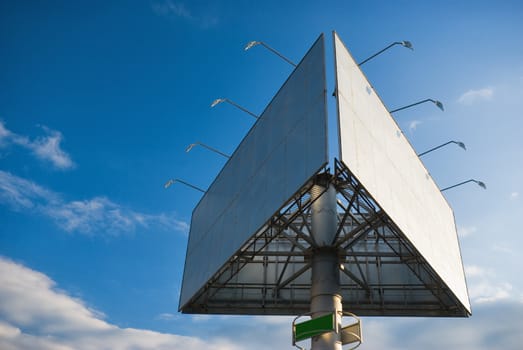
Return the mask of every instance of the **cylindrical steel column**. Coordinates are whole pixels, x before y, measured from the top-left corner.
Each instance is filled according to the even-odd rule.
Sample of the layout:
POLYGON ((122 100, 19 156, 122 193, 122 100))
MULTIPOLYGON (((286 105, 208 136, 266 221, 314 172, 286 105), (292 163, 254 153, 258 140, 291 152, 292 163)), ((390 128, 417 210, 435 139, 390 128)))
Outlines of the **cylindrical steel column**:
MULTIPOLYGON (((310 310, 313 318, 329 313, 334 313, 336 317, 337 329, 341 328, 342 308, 342 300, 340 292, 339 271, 339 260, 337 252, 332 245, 337 230, 336 197, 336 191, 326 178, 317 180, 326 180, 314 186, 311 191, 311 196, 315 200, 312 206, 312 237, 319 247, 313 251, 311 259, 312 267, 312 281, 310 310)), ((341 350, 342 346, 339 332, 332 332, 311 338, 311 350, 341 350)))

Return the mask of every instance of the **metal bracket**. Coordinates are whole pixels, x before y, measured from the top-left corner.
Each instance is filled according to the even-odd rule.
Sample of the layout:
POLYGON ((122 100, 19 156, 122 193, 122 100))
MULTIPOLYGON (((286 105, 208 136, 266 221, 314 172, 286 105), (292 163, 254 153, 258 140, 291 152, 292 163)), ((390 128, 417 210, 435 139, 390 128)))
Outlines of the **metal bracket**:
POLYGON ((355 315, 349 312, 343 312, 343 315, 351 317, 356 320, 356 322, 348 325, 341 328, 340 332, 342 345, 357 343, 357 344, 349 349, 347 350, 351 350, 355 349, 361 345, 363 341, 362 334, 362 330, 361 319, 355 315))
MULTIPOLYGON (((352 346, 346 350, 353 350, 357 348, 361 345, 363 341, 362 332, 362 326, 361 319, 354 314, 349 312, 344 311, 341 316, 346 316, 350 317, 356 321, 340 328, 338 328, 337 322, 333 327, 333 331, 340 334, 342 346, 345 345, 352 344, 352 346)), ((305 350, 307 349, 296 344, 296 322, 300 317, 310 316, 313 312, 308 312, 303 314, 302 314, 295 317, 292 323, 292 345, 301 350, 305 350)), ((325 315, 332 314, 332 311, 326 311, 325 315)))

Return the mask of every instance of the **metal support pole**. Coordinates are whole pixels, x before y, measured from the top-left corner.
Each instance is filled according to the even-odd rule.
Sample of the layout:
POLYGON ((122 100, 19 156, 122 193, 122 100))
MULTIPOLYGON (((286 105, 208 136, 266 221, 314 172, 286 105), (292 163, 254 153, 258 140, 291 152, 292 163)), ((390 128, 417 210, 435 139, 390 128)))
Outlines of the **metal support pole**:
POLYGON ((311 263, 312 273, 311 302, 310 309, 313 319, 331 312, 336 315, 336 330, 311 338, 311 350, 342 350, 340 334, 342 313, 342 300, 340 292, 339 261, 337 251, 332 245, 335 238, 337 225, 336 190, 326 177, 331 175, 318 175, 318 184, 311 189, 311 196, 315 200, 312 205, 312 236, 318 247, 313 253, 311 263))

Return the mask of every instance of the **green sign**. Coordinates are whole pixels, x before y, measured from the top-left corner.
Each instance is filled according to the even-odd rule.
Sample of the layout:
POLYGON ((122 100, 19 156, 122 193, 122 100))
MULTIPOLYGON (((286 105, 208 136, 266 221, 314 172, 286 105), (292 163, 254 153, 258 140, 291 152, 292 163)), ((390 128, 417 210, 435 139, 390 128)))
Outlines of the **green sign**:
POLYGON ((299 324, 294 324, 294 338, 295 342, 299 341, 319 335, 328 332, 335 330, 335 314, 328 314, 307 321, 299 324))

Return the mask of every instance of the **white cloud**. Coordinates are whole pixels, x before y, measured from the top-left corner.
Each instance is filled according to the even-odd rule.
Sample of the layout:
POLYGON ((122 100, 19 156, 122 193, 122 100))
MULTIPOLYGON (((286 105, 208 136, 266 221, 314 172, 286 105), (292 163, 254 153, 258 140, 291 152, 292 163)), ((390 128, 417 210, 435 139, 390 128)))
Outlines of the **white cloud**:
POLYGON ((474 294, 471 293, 470 297, 474 300, 476 304, 497 302, 510 299, 513 294, 513 286, 509 283, 505 283, 498 285, 492 285, 488 283, 484 283, 475 285, 474 290, 474 294))
POLYGON ((195 314, 190 316, 193 322, 197 322, 195 323, 201 322, 205 322, 211 319, 212 316, 211 315, 201 314, 195 314))
POLYGON ((169 313, 162 313, 158 315, 157 315, 155 319, 157 320, 168 321, 172 321, 177 319, 177 316, 173 314, 169 313))
POLYGON ((465 270, 467 277, 481 277, 485 275, 486 273, 484 269, 478 266, 474 265, 466 265, 465 268, 465 270))
POLYGON ((61 143, 63 139, 62 134, 58 131, 50 129, 44 126, 41 126, 42 130, 47 134, 44 136, 40 136, 33 141, 29 138, 25 136, 17 134, 7 129, 2 121, 0 121, 0 147, 4 148, 12 144, 22 147, 30 151, 39 159, 51 163, 56 168, 62 170, 73 169, 75 165, 68 153, 61 149, 61 143))
POLYGON ((174 2, 170 0, 166 0, 154 3, 152 6, 153 12, 162 17, 182 19, 188 22, 195 24, 203 29, 207 29, 215 26, 220 22, 217 16, 210 14, 205 14, 195 15, 184 3, 180 2, 174 2))
POLYGON ((418 124, 419 125, 423 123, 419 120, 414 120, 409 123, 409 130, 410 132, 414 132, 417 128, 418 124))
POLYGON ((476 232, 477 232, 477 228, 474 226, 470 226, 466 227, 458 227, 458 234, 460 238, 464 238, 470 236, 476 232))
POLYGON ((482 88, 484 89, 474 90, 470 90, 464 93, 458 98, 458 102, 465 105, 470 105, 478 101, 484 100, 488 100, 492 99, 494 92, 493 88, 482 88))
POLYGON ((511 200, 515 200, 519 198, 519 192, 513 191, 515 192, 511 192, 509 196, 509 197, 511 200))
MULTIPOLYGON (((46 275, 0 256, 0 349, 65 349, 69 350, 114 349, 118 350, 165 349, 185 349, 204 348, 208 350, 289 347, 291 317, 246 317, 210 316, 208 324, 203 320, 197 326, 200 333, 208 335, 207 339, 189 336, 162 333, 150 330, 118 327, 105 320, 82 301, 58 289, 56 283, 46 275)), ((520 348, 523 338, 522 300, 509 303, 485 303, 474 306, 472 318, 379 318, 365 317, 363 321, 364 347, 370 349, 412 350, 417 349, 433 350, 440 349, 481 350, 494 349, 515 350, 520 348), (501 318, 505 322, 495 322, 501 318)), ((486 271, 479 267, 472 267, 480 277, 486 271)), ((167 319, 177 316, 167 313, 162 315, 167 319)))
POLYGON ((44 137, 39 137, 33 142, 29 144, 29 147, 39 159, 50 161, 55 167, 61 169, 69 169, 74 167, 75 165, 68 154, 60 148, 60 144, 63 138, 61 133, 42 126, 43 129, 48 135, 44 137))
POLYGON ((515 255, 516 254, 514 250, 504 245, 496 244, 495 243, 492 247, 492 250, 499 252, 505 255, 505 256, 509 254, 511 255, 515 255))
POLYGON ((183 3, 177 2, 173 2, 168 0, 163 2, 153 4, 153 9, 158 15, 167 16, 172 16, 179 17, 187 19, 192 19, 193 17, 190 11, 186 7, 183 3))
POLYGON ((102 232, 114 235, 125 232, 133 232, 137 227, 148 228, 152 226, 179 231, 186 233, 189 227, 187 223, 176 219, 173 215, 163 213, 157 214, 147 214, 134 211, 118 204, 105 197, 95 197, 90 199, 69 201, 64 200, 61 195, 43 187, 33 182, 16 176, 10 173, 0 170, 0 204, 4 204, 16 211, 25 210, 45 216, 51 219, 59 226, 67 232, 77 232, 91 234, 102 232))
POLYGON ((43 200, 48 203, 53 203, 58 200, 57 196, 53 193, 36 184, 22 178, 13 175, 7 172, 0 170, 0 203, 6 204, 16 211, 23 209, 31 209, 36 207, 39 200, 43 200))
MULTIPOLYGON (((264 323, 265 324, 283 327, 286 327, 292 323, 295 317, 291 316, 254 316, 253 319, 256 322, 264 323)), ((305 317, 302 321, 307 320, 305 317)))
POLYGON ((411 350, 416 349, 433 350, 440 349, 483 350, 499 349, 510 350, 520 349, 523 338, 523 334, 520 330, 523 325, 520 314, 523 310, 523 304, 501 304, 485 305, 476 308, 471 318, 407 318, 403 319, 389 318, 378 321, 374 320, 367 322, 363 320, 364 340, 363 346, 367 349, 411 350))
POLYGON ((5 126, 1 120, 0 121, 0 144, 1 146, 3 141, 4 143, 6 138, 7 139, 10 135, 11 134, 9 130, 5 128, 5 126))
POLYGON ((206 342, 200 338, 161 333, 148 330, 117 327, 100 318, 98 313, 91 311, 82 300, 72 297, 66 293, 57 289, 55 282, 45 275, 4 258, 0 257, 0 325, 0 349, 77 349, 81 350, 102 349, 130 350, 149 349, 193 349, 202 348, 215 350, 228 349, 240 349, 234 343, 223 339, 210 339, 206 342))
POLYGON ((493 303, 503 301, 514 300, 513 286, 510 283, 498 280, 496 274, 493 270, 474 265, 464 266, 467 277, 469 295, 472 302, 477 304, 488 303, 493 303))

